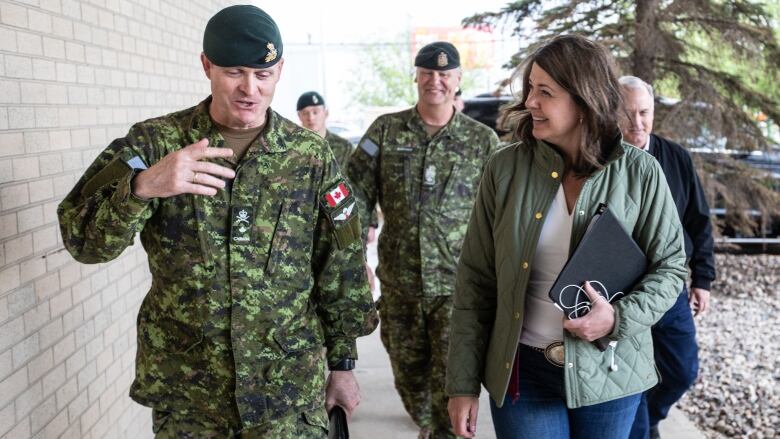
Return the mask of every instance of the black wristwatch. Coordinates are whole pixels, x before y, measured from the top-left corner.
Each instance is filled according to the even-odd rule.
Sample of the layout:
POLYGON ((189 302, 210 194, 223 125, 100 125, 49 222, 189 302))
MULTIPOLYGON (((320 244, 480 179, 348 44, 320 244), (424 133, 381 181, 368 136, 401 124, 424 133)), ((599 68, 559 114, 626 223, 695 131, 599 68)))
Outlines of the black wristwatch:
POLYGON ((356 361, 351 358, 344 358, 335 363, 327 365, 330 371, 349 371, 354 369, 356 365, 356 361))

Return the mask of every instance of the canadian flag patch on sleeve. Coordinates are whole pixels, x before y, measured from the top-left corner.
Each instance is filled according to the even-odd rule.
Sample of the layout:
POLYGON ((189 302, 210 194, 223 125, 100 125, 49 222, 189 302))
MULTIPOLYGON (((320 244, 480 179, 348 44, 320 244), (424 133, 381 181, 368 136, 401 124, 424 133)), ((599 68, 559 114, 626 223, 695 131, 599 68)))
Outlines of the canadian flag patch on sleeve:
POLYGON ((324 197, 327 204, 331 209, 335 208, 339 206, 346 201, 350 193, 348 188, 345 183, 339 182, 335 187, 326 192, 324 197))

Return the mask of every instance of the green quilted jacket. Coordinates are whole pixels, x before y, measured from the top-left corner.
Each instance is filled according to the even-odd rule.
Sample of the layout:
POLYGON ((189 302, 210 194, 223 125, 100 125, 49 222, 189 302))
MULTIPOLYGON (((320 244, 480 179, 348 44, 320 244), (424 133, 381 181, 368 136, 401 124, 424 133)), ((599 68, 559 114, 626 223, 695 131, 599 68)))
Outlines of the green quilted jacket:
MULTIPOLYGON (((449 396, 478 395, 482 383, 500 407, 504 400, 523 323, 525 295, 536 246, 547 210, 560 186, 564 159, 548 144, 540 141, 535 145, 513 144, 495 153, 489 161, 483 176, 464 242, 458 269, 451 330, 446 389, 449 396)), ((615 327, 609 338, 617 341, 614 352, 618 370, 610 372, 611 348, 602 353, 590 343, 564 332, 565 363, 563 368, 567 405, 574 408, 605 402, 649 389, 657 383, 650 328, 673 304, 681 289, 686 275, 682 228, 662 170, 652 156, 622 142, 614 150, 606 166, 588 178, 576 203, 570 249, 576 247, 599 203, 606 203, 648 257, 648 271, 629 295, 615 303, 615 327)))

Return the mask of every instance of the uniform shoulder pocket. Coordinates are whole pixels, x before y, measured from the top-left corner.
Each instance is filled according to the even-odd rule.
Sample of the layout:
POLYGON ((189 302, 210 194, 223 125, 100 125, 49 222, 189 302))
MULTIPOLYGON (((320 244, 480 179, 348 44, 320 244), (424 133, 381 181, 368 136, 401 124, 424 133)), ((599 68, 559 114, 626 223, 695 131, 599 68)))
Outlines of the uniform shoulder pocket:
POLYGON ((345 180, 340 179, 320 196, 320 205, 324 213, 331 225, 336 242, 339 249, 346 248, 354 242, 359 241, 361 236, 360 231, 360 225, 358 213, 357 202, 352 193, 351 188, 345 180))

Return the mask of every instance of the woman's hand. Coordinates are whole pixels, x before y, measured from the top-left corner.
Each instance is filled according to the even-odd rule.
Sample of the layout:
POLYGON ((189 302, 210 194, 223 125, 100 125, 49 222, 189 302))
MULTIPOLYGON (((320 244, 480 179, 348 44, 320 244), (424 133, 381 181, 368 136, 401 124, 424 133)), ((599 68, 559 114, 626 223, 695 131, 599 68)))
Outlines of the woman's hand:
POLYGON ((586 281, 584 287, 584 289, 591 303, 591 309, 589 313, 583 317, 570 320, 564 320, 563 327, 577 337, 588 341, 592 341, 608 335, 613 331, 615 320, 613 306, 602 296, 586 281))
POLYGON ((469 438, 475 437, 476 431, 478 410, 479 406, 479 399, 474 396, 456 396, 450 398, 448 404, 448 410, 453 429, 455 434, 462 437, 469 438))

